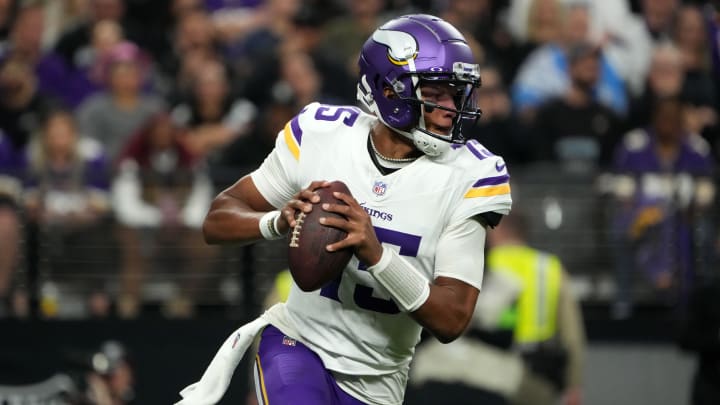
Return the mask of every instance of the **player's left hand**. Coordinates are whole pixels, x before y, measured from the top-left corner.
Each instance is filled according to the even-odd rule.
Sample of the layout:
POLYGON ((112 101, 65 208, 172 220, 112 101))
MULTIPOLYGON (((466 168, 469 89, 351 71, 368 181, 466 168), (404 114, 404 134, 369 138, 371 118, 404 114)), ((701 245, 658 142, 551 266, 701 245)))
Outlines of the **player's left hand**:
POLYGON ((382 246, 376 236, 370 217, 354 198, 344 193, 334 192, 333 196, 348 205, 326 203, 321 206, 323 210, 343 215, 346 219, 331 217, 320 217, 320 223, 326 226, 330 226, 343 230, 347 233, 347 237, 341 241, 331 244, 325 248, 329 251, 335 251, 349 247, 353 249, 356 257, 364 263, 369 266, 376 264, 380 259, 382 254, 382 246))

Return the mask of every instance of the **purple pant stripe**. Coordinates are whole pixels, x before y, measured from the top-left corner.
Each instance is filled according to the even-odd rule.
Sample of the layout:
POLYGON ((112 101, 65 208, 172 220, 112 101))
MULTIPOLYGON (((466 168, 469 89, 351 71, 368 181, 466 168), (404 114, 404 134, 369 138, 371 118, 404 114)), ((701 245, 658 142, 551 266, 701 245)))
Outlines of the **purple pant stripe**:
POLYGON ((285 335, 275 327, 269 326, 262 332, 256 363, 258 370, 255 376, 255 383, 258 388, 258 396, 269 405, 285 404, 308 405, 364 405, 360 401, 350 396, 339 388, 332 375, 324 366, 319 357, 303 344, 285 335))

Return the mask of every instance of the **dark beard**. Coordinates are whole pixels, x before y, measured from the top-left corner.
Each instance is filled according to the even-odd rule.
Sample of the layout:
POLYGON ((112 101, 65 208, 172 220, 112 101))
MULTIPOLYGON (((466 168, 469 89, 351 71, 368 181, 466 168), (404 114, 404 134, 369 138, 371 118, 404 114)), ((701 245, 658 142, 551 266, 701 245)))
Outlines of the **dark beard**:
POLYGON ((596 84, 594 81, 574 80, 573 83, 574 86, 585 94, 589 96, 592 96, 594 92, 596 84))

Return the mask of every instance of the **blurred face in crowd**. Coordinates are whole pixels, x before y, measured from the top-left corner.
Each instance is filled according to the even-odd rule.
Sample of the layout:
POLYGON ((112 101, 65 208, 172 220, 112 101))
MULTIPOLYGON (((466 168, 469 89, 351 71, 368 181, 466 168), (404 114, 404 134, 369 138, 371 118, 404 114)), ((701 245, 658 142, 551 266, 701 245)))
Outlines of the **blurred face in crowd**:
POLYGON ((0 92, 3 96, 0 99, 0 103, 14 107, 20 107, 25 102, 29 102, 34 92, 36 85, 36 79, 34 74, 29 65, 21 60, 14 59, 5 62, 0 69, 0 92))
POLYGON ((580 57, 571 63, 570 68, 570 78, 573 84, 589 94, 594 88, 598 80, 600 68, 599 54, 596 51, 580 57))
POLYGON ((181 87, 186 90, 190 87, 193 82, 199 75, 204 66, 210 61, 215 60, 213 56, 208 49, 202 48, 193 48, 182 54, 181 65, 179 76, 176 79, 181 87))
POLYGON ((684 110, 683 106, 679 100, 675 99, 665 99, 658 102, 653 112, 652 124, 659 141, 667 144, 681 142, 684 132, 683 128, 684 110))
POLYGON ((291 33, 283 39, 281 46, 281 52, 285 53, 290 52, 310 52, 317 48, 323 37, 323 32, 320 26, 296 25, 291 33))
POLYGON ((126 361, 122 360, 120 362, 108 377, 108 383, 114 397, 127 400, 131 400, 133 395, 134 374, 129 364, 126 361))
POLYGON ((163 114, 156 117, 153 122, 152 127, 149 133, 150 137, 149 141, 150 145, 153 150, 162 150, 170 148, 174 144, 175 128, 171 118, 168 114, 163 114))
POLYGON ((120 21, 124 13, 124 5, 123 0, 91 0, 91 14, 94 20, 97 21, 109 19, 110 20, 120 21))
POLYGON ((590 17, 588 8, 581 5, 576 5, 568 8, 565 15, 564 22, 564 41, 569 44, 582 42, 587 40, 590 32, 590 17))
POLYGON ((214 41, 214 32, 212 23, 206 13, 201 11, 197 11, 185 15, 180 21, 176 38, 176 46, 179 53, 183 53, 191 49, 200 48, 207 48, 211 47, 214 41))
POLYGON ((140 68, 137 63, 129 61, 115 62, 110 68, 109 79, 109 87, 114 94, 121 95, 133 95, 139 93, 142 84, 140 68))
POLYGON ((300 0, 269 0, 269 4, 271 12, 274 17, 273 18, 288 20, 295 16, 298 11, 300 7, 300 0))
POLYGON ((23 9, 18 16, 12 30, 11 36, 15 51, 27 57, 33 57, 36 53, 40 51, 42 44, 42 38, 44 27, 44 13, 41 7, 37 6, 32 6, 23 9))
POLYGON ((692 51, 702 51, 706 43, 706 34, 705 25, 701 12, 697 7, 689 6, 684 6, 678 12, 676 25, 674 31, 674 38, 677 46, 692 51))
POLYGON ((663 31, 671 24, 675 11, 679 3, 679 0, 642 0, 642 10, 647 26, 653 31, 663 31))
POLYGON ((289 85, 296 97, 302 99, 298 101, 304 102, 313 97, 319 92, 320 84, 320 78, 312 60, 307 54, 298 52, 289 54, 283 57, 282 62, 281 72, 283 80, 289 85))
POLYGON ((121 26, 116 21, 110 20, 103 20, 96 23, 93 28, 92 35, 92 46, 99 55, 105 54, 116 45, 120 43, 123 39, 123 34, 121 26))
POLYGON ((483 113, 482 117, 480 122, 489 122, 496 118, 503 118, 508 116, 511 111, 511 105, 509 97, 503 85, 501 76, 497 69, 493 68, 485 68, 481 70, 482 85, 478 91, 478 103, 483 113))
POLYGON ((203 103, 217 103, 222 101, 227 94, 227 79, 224 67, 219 62, 206 62, 201 68, 196 78, 195 91, 197 98, 203 103))
POLYGON ((529 10, 528 21, 528 36, 531 41, 538 43, 546 43, 556 40, 559 32, 560 20, 561 12, 562 8, 558 0, 533 0, 529 10))
POLYGON ((76 129, 73 117, 69 113, 63 112, 56 112, 51 115, 45 123, 44 132, 44 143, 46 152, 50 158, 64 158, 69 156, 73 153, 77 139, 76 129))
POLYGON ((681 57, 679 51, 674 47, 669 45, 656 48, 653 54, 648 75, 648 84, 653 92, 656 96, 665 97, 674 96, 680 93, 684 79, 684 72, 681 57))

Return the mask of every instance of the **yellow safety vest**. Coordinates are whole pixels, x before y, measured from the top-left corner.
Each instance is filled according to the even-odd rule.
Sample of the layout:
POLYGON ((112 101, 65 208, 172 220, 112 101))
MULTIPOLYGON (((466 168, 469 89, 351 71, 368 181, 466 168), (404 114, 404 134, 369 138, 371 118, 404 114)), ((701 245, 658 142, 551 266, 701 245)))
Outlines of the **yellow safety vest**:
POLYGON ((507 245, 493 248, 489 251, 487 264, 490 271, 503 273, 512 277, 521 282, 521 290, 517 303, 515 318, 514 339, 517 344, 531 344, 543 342, 555 336, 557 321, 557 311, 562 273, 561 261, 555 256, 526 246, 516 245, 507 245))
POLYGON ((284 302, 287 301, 292 285, 292 276, 289 270, 286 269, 277 274, 274 283, 274 289, 280 302, 284 302))

